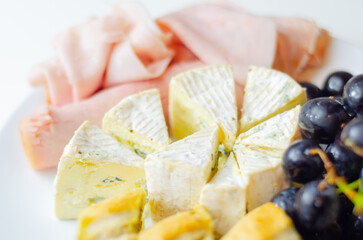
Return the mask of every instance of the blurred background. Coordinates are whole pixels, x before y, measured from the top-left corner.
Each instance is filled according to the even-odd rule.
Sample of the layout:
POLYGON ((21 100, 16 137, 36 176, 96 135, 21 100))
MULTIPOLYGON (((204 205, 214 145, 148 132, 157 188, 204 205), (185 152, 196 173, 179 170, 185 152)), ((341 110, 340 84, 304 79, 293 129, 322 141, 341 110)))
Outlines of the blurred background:
MULTIPOLYGON (((33 90, 28 83, 27 76, 32 66, 37 63, 47 59, 53 55, 52 42, 53 36, 69 27, 77 24, 92 16, 103 15, 107 10, 109 5, 119 3, 123 0, 64 0, 60 1, 46 0, 22 0, 12 1, 0 0, 0 74, 2 85, 0 89, 0 130, 4 126, 7 120, 16 109, 33 90)), ((363 0, 357 0, 233 0, 250 12, 263 15, 288 16, 298 16, 314 20, 322 27, 328 30, 333 37, 363 48, 363 0)), ((145 5, 153 17, 158 17, 168 12, 200 1, 192 0, 137 0, 145 5)))

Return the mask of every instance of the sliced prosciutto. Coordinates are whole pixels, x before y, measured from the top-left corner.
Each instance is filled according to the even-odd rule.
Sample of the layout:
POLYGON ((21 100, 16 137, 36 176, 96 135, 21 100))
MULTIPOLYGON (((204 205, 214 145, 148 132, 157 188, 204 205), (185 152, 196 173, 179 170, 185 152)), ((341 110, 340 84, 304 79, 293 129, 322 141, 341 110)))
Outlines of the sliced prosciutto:
MULTIPOLYGON (((277 49, 274 62, 273 67, 287 73, 293 77, 298 78, 301 73, 308 67, 317 67, 322 64, 326 50, 330 40, 330 36, 326 30, 322 29, 313 21, 301 18, 283 17, 267 17, 259 16, 262 18, 268 18, 275 22, 278 34, 277 43, 277 49)), ((229 1, 215 0, 209 3, 229 10, 252 15, 239 6, 229 1)))
POLYGON ((161 76, 173 58, 173 51, 167 45, 170 35, 164 34, 146 12, 144 8, 138 4, 129 3, 113 7, 107 16, 99 18, 93 18, 82 24, 71 28, 60 34, 54 40, 57 65, 52 61, 37 66, 31 75, 31 83, 45 85, 47 93, 51 104, 60 106, 88 98, 101 89, 124 82, 145 80, 161 76))
POLYGON ((129 20, 132 27, 125 40, 117 44, 112 52, 110 61, 107 70, 105 82, 105 87, 107 87, 124 82, 133 81, 138 81, 158 77, 163 73, 171 61, 174 55, 174 53, 167 45, 172 35, 163 33, 144 8, 137 4, 129 4, 119 5, 111 9, 111 14, 115 16, 125 17, 129 20))
POLYGON ((299 18, 273 18, 276 24, 279 35, 277 51, 274 64, 274 68, 282 70, 295 78, 299 76, 307 66, 317 66, 321 64, 329 38, 327 32, 317 26, 315 22, 299 18))
POLYGON ((277 31, 274 22, 271 20, 232 10, 211 4, 200 4, 170 14, 156 20, 163 28, 167 28, 175 34, 187 48, 188 48, 199 58, 204 62, 208 64, 228 63, 232 65, 235 73, 236 80, 243 85, 249 66, 252 65, 271 67, 274 61, 276 48, 277 31))
POLYGON ((67 76, 63 67, 58 59, 53 59, 39 64, 34 67, 33 68, 30 74, 30 81, 33 86, 45 85, 46 89, 46 103, 51 103, 55 105, 64 105, 73 101, 72 87, 68 81, 67 76))
POLYGON ((228 1, 212 1, 186 8, 157 19, 162 28, 167 29, 177 35, 181 42, 200 58, 203 62, 211 64, 216 63, 228 63, 233 65, 237 81, 243 85, 247 70, 250 65, 256 65, 276 68, 296 78, 308 67, 315 67, 321 65, 330 38, 327 32, 317 26, 315 22, 299 18, 265 17, 253 15, 237 5, 228 1))
POLYGON ((81 25, 70 29, 56 37, 54 41, 55 50, 66 72, 68 80, 72 87, 73 99, 77 101, 84 99, 90 96, 98 90, 101 86, 103 74, 106 68, 113 44, 122 40, 129 28, 129 24, 127 20, 122 18, 111 16, 107 16, 100 19, 92 19, 81 25))
MULTIPOLYGON (((283 17, 269 17, 259 16, 262 18, 269 18, 276 24, 277 36, 277 48, 273 67, 286 73, 287 73, 298 80, 299 76, 306 68, 313 67, 317 67, 322 64, 328 45, 330 41, 330 37, 327 31, 321 28, 313 21, 301 18, 283 17)), ((213 0, 206 3, 212 5, 232 11, 238 12, 242 14, 252 14, 246 11, 240 6, 229 1, 217 0, 213 0)))

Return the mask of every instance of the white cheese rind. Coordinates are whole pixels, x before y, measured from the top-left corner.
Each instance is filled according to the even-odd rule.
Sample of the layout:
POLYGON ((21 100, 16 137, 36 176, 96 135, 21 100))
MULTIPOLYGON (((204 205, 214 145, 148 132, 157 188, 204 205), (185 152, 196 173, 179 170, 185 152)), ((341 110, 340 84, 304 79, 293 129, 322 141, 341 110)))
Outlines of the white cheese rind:
POLYGON ((97 202, 133 189, 145 185, 145 176, 143 166, 144 160, 133 152, 123 146, 117 141, 105 133, 95 125, 86 121, 78 129, 66 147, 59 163, 56 180, 56 189, 55 208, 56 216, 61 219, 72 219, 77 218, 82 209, 97 202))
POLYGON ((218 149, 218 138, 219 130, 217 128, 201 130, 179 141, 171 144, 148 156, 145 162, 145 170, 152 220, 159 220, 174 214, 180 211, 184 211, 190 209, 199 202, 200 194, 203 187, 210 178, 211 172, 216 160, 218 149))
POLYGON ((235 84, 233 74, 232 67, 228 65, 215 65, 191 70, 180 74, 172 78, 170 82, 170 92, 169 96, 170 100, 169 108, 171 129, 177 138, 183 138, 189 133, 178 128, 185 128, 191 131, 195 130, 196 121, 200 121, 200 125, 199 130, 205 127, 214 127, 210 122, 202 120, 210 118, 219 125, 224 135, 223 141, 229 151, 232 147, 237 133, 237 112, 235 90, 235 84), (208 115, 203 117, 196 114, 195 118, 201 119, 194 119, 194 117, 182 116, 184 108, 189 110, 187 114, 191 114, 190 111, 200 111, 200 114, 208 115), (178 122, 178 118, 185 117, 183 127, 178 122), (192 106, 182 106, 183 104, 192 106), (193 103, 196 107, 192 107, 193 103))
POLYGON ((165 120, 159 91, 158 89, 150 89, 127 97, 122 100, 105 114, 103 121, 103 129, 109 134, 115 137, 126 146, 130 145, 129 148, 133 150, 135 144, 137 149, 147 154, 154 151, 163 146, 169 144, 170 140, 168 135, 168 131, 165 120))
POLYGON ((236 161, 233 153, 231 153, 224 165, 219 167, 217 174, 213 178, 203 189, 200 200, 200 204, 204 206, 208 210, 212 217, 215 231, 218 236, 224 235, 246 212, 246 188, 248 184, 248 178, 246 175, 242 175, 236 161))
POLYGON ((272 197, 282 190, 288 187, 288 183, 286 182, 285 177, 281 164, 281 158, 276 158, 257 151, 252 150, 246 147, 241 146, 236 150, 234 151, 239 166, 242 174, 248 177, 248 183, 246 188, 246 192, 247 212, 265 203, 270 201, 272 197))
POLYGON ((258 151, 263 152, 275 157, 281 157, 290 144, 295 140, 298 134, 298 120, 301 107, 300 105, 292 109, 284 112, 273 117, 265 121, 250 129, 246 132, 242 133, 238 136, 236 140, 235 147, 242 145, 258 151))
POLYGON ((271 200, 272 197, 283 189, 288 187, 282 167, 282 158, 285 151, 288 147, 298 136, 298 117, 302 106, 297 106, 292 109, 279 114, 257 125, 246 132, 239 135, 233 148, 238 164, 242 174, 247 176, 249 180, 246 191, 247 212, 271 200))
POLYGON ((70 141, 66 146, 63 153, 62 157, 71 157, 77 159, 81 161, 89 159, 108 162, 112 162, 130 166, 143 167, 144 160, 132 151, 125 147, 103 131, 94 124, 86 120, 78 129, 70 141))
POLYGON ((248 73, 243 100, 243 106, 241 110, 242 117, 241 118, 241 132, 244 132, 256 125, 275 115, 291 108, 299 104, 302 105, 306 102, 306 96, 305 89, 300 86, 296 81, 286 74, 272 69, 261 67, 251 66, 248 73))

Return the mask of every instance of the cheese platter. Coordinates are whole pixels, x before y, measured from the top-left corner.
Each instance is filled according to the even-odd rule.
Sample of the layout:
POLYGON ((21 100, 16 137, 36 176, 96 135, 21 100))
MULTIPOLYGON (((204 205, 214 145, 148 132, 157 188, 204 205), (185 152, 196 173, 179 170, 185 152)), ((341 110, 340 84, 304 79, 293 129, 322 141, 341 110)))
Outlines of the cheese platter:
MULTIPOLYGON (((299 126, 299 113, 307 100, 304 88, 287 74, 265 67, 249 66, 243 93, 235 83, 241 81, 241 70, 234 71, 234 66, 227 63, 202 66, 194 62, 184 71, 170 75, 169 89, 166 94, 163 85, 137 88, 116 104, 112 104, 102 119, 102 124, 84 121, 71 131, 74 136, 56 149, 61 149, 62 156, 48 161, 45 156, 57 155, 53 148, 33 151, 28 132, 23 133, 26 125, 21 120, 31 115, 45 99, 56 104, 61 104, 54 92, 35 90, 23 103, 6 124, 0 135, 3 157, 1 163, 1 179, 7 196, 1 200, 2 213, 9 218, 0 220, 6 235, 19 239, 30 235, 38 239, 71 239, 82 235, 83 225, 73 220, 63 221, 58 219, 76 219, 88 205, 99 211, 107 206, 101 202, 112 204, 112 196, 140 188, 144 190, 145 211, 140 213, 144 222, 151 220, 140 235, 127 235, 125 239, 147 238, 148 231, 163 235, 166 227, 164 217, 179 224, 178 211, 193 223, 193 214, 200 214, 207 223, 199 228, 204 239, 239 234, 233 227, 241 217, 250 212, 251 219, 258 215, 260 207, 279 215, 280 210, 266 203, 275 195, 290 185, 285 179, 281 161, 284 153, 291 143, 300 137, 299 126), (27 157, 34 168, 42 171, 34 171, 26 163, 27 157), (21 231, 16 231, 19 223, 24 226, 21 231), (165 105, 165 93, 170 101, 165 105), (21 122, 21 137, 19 133, 19 122, 21 122)), ((361 70, 360 60, 363 50, 337 39, 332 39, 326 50, 326 55, 320 67, 310 68, 299 76, 299 80, 308 80, 321 88, 329 74, 338 70, 348 71, 354 75, 359 74, 361 70)), ((107 227, 92 227, 93 234, 106 234, 104 239, 112 239, 112 222, 108 221, 107 227)), ((169 61, 170 53, 165 52, 164 58, 145 74, 147 78, 155 76, 155 69, 169 61)), ((290 219, 286 218, 286 229, 280 230, 289 232, 291 239, 300 239, 290 219)), ((57 108, 42 118, 39 123, 53 124, 57 108)), ((111 69, 109 75, 109 88, 116 80, 111 69)), ((83 97, 82 93, 75 87, 72 98, 83 97)), ((38 126, 38 119, 31 119, 31 126, 38 126)), ((136 225, 133 233, 137 234, 141 226, 136 225)), ((191 239, 198 236, 186 232, 191 239)), ((71 129, 64 126, 55 131, 71 129)), ((163 27, 167 18, 160 20, 163 27)), ((134 77, 126 74, 128 80, 134 77)), ((65 124, 72 120, 66 119, 65 124)))

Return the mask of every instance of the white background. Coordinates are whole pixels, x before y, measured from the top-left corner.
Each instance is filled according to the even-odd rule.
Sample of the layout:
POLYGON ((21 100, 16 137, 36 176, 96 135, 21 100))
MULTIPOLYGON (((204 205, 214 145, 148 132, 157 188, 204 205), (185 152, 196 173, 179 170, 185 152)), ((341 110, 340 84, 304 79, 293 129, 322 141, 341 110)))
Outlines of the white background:
MULTIPOLYGON (((88 17, 94 15, 101 15, 107 11, 107 5, 123 1, 111 0, 64 0, 60 1, 44 0, 18 0, 14 1, 0 0, 0 104, 0 130, 11 114, 32 90, 27 81, 27 74, 33 65, 52 56, 53 52, 51 40, 54 35, 73 25, 78 24, 88 17)), ((266 15, 297 16, 313 19, 321 26, 325 28, 335 37, 342 39, 347 42, 363 47, 363 0, 357 0, 235 0, 242 6, 253 13, 266 15)), ((141 0, 149 10, 152 16, 156 17, 164 14, 171 9, 177 9, 181 7, 199 1, 183 0, 141 0)))

